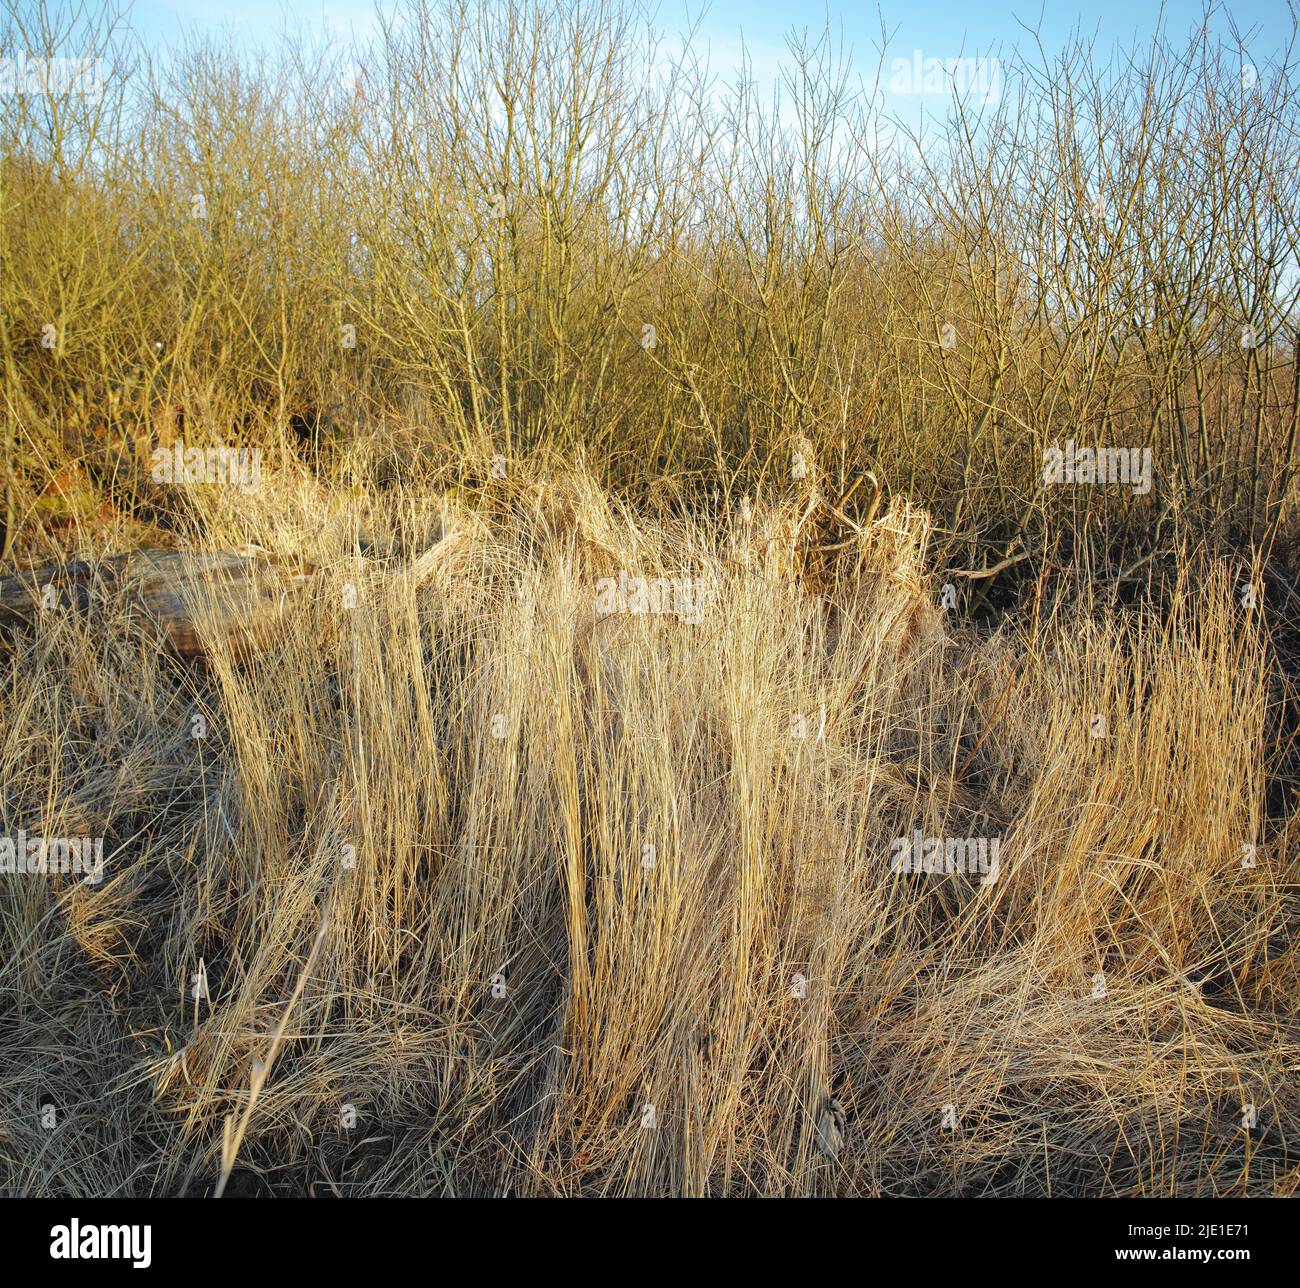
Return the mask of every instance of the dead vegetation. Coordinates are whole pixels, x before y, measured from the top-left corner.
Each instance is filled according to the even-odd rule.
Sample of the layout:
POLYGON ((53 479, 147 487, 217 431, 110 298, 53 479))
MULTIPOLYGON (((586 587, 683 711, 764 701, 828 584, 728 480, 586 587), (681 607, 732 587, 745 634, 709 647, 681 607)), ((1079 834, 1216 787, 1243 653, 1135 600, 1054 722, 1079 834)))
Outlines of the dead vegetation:
POLYGON ((692 53, 653 42, 630 7, 410 2, 372 49, 287 44, 261 62, 198 40, 153 59, 103 9, 7 8, 0 46, 103 54, 105 94, 17 94, 0 115, 0 852, 17 837, 102 838, 104 877, 0 871, 0 1189, 15 1195, 1295 1195, 1300 1186, 1296 771, 1297 103, 1290 49, 1269 63, 1202 28, 1113 60, 1082 44, 1007 63, 999 102, 956 101, 924 144, 880 118, 874 85, 852 86, 831 40, 795 42, 784 116, 750 84, 719 86, 692 53), (1053 484, 1044 453, 1064 443, 1151 455, 1150 487, 1053 484), (992 846, 996 870, 899 870, 899 845, 935 842, 992 846), (258 480, 177 477, 182 460, 257 451, 258 480))
MULTIPOLYGON (((1182 591, 1169 612, 1007 625, 991 637, 951 628, 922 561, 926 516, 896 505, 866 527, 834 601, 808 591, 792 547, 798 509, 759 503, 724 526, 633 519, 584 479, 503 485, 492 519, 435 498, 388 499, 387 539, 437 520, 443 534, 418 579, 380 573, 331 537, 330 513, 299 497, 292 543, 317 563, 319 587, 251 666, 219 639, 198 670, 141 645, 121 615, 49 612, 5 649, 4 827, 107 836, 103 883, 5 879, 2 1158, 9 1190, 29 1194, 209 1192, 227 1165, 272 1194, 1291 1193, 1296 1189, 1295 837, 1262 835, 1270 683, 1265 640, 1223 573, 1182 591), (891 843, 918 828, 928 836, 1000 836, 1000 877, 891 872, 891 843), (707 585, 702 614, 596 612, 595 581, 613 568, 707 585), (845 1140, 832 1158, 815 1143, 829 1097, 844 1106, 845 1140), (56 1106, 59 1130, 41 1129, 41 1105, 56 1106)), ((275 550, 291 518, 245 501, 223 537, 275 550)))

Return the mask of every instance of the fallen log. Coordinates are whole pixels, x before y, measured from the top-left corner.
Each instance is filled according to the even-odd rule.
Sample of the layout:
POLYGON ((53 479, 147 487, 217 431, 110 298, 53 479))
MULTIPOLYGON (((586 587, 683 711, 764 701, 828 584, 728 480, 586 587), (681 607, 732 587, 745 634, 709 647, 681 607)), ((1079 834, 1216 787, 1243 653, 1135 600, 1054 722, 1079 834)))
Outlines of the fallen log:
POLYGON ((67 608, 84 613, 93 605, 121 592, 183 658, 202 656, 221 639, 241 656, 261 650, 280 636, 286 626, 291 606, 316 572, 309 564, 296 571, 275 563, 259 551, 202 552, 144 549, 91 562, 82 560, 39 567, 0 579, 0 626, 35 622, 42 614, 67 608))

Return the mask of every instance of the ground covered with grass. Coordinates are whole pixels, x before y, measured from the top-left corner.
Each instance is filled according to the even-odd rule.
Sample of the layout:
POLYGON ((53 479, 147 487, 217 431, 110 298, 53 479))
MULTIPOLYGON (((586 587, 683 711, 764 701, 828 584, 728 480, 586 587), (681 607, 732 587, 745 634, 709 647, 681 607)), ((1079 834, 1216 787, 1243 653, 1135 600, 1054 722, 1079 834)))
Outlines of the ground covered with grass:
POLYGON ((1289 818, 1264 841, 1269 713, 1276 687, 1259 621, 1222 570, 1183 585, 1162 614, 1119 608, 1028 616, 978 631, 944 608, 925 563, 928 517, 899 502, 836 551, 833 595, 807 588, 806 511, 795 502, 745 503, 725 523, 629 513, 583 476, 495 483, 473 505, 431 493, 340 498, 307 478, 253 498, 223 499, 210 527, 221 543, 311 556, 322 580, 274 645, 250 660, 217 645, 203 663, 183 663, 145 642, 125 600, 47 614, 0 654, 9 731, 0 758, 4 827, 107 838, 103 881, 7 878, 3 911, 2 1161, 9 1191, 30 1194, 206 1193, 229 1171, 231 1192, 375 1194, 1290 1194, 1297 1188, 1296 845, 1289 818), (898 839, 996 840, 993 870, 897 870, 898 839), (843 1138, 817 1143, 830 1100, 843 1108, 843 1138))

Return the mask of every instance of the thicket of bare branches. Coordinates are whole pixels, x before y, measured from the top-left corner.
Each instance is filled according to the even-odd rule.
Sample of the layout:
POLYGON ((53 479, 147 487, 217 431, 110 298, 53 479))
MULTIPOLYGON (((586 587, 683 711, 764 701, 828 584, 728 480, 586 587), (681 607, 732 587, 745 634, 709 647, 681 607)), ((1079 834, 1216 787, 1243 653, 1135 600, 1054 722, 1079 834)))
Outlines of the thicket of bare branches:
POLYGON ((994 95, 942 98, 921 139, 877 111, 894 50, 864 80, 828 38, 793 44, 779 110, 750 82, 711 78, 689 42, 661 41, 634 11, 602 2, 575 6, 408 4, 370 50, 291 40, 263 60, 203 42, 152 60, 110 22, 9 14, 6 48, 94 53, 105 62, 103 95, 25 95, 6 102, 0 240, 9 544, 59 465, 85 456, 102 488, 119 479, 122 442, 183 427, 188 438, 334 446, 378 436, 395 472, 548 449, 576 458, 616 487, 660 477, 787 481, 793 453, 807 443, 836 497, 863 471, 935 510, 947 552, 976 567, 1020 541, 1118 571, 1153 551, 1210 540, 1242 550, 1270 542, 1290 509, 1296 426, 1297 99, 1291 58, 1261 63, 1207 33, 1165 35, 1123 58, 1082 45, 1004 61, 994 95), (1043 449, 1064 440, 1153 448, 1156 484, 1148 495, 1042 487, 1043 449))

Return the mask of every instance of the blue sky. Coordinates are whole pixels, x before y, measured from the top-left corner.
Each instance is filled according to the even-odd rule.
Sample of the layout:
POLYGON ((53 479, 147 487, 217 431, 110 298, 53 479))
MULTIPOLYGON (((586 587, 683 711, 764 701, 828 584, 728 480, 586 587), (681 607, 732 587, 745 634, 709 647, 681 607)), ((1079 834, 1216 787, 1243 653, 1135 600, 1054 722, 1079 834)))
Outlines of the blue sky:
MULTIPOLYGON (((887 0, 878 7, 861 1, 793 4, 786 0, 717 0, 706 8, 699 34, 708 42, 719 72, 736 64, 742 33, 759 77, 765 79, 785 52, 785 35, 792 25, 820 30, 827 18, 855 49, 862 69, 874 68, 881 20, 892 35, 890 51, 922 50, 925 57, 950 58, 964 54, 1006 55, 1013 46, 1033 47, 1026 28, 1041 30, 1048 48, 1060 46, 1076 26, 1097 35, 1099 48, 1150 36, 1163 8, 1158 0, 887 0)), ((132 9, 132 24, 155 48, 184 29, 210 30, 228 26, 250 42, 277 27, 283 15, 313 26, 325 25, 338 32, 373 30, 375 5, 371 0, 137 0, 132 9)), ((1217 6, 1212 25, 1226 33, 1232 18, 1241 30, 1259 29, 1255 53, 1262 59, 1277 48, 1291 29, 1286 0, 1230 0, 1217 6)), ((1171 0, 1163 6, 1168 29, 1179 38, 1202 13, 1201 0, 1171 0)), ((670 2, 658 8, 658 24, 669 33, 686 29, 688 12, 697 15, 703 6, 670 2)), ((379 0, 382 9, 393 8, 386 0, 379 0)))
MULTIPOLYGON (((745 50, 751 75, 765 89, 777 84, 792 26, 818 35, 827 25, 852 53, 852 84, 860 77, 870 89, 877 73, 882 26, 889 37, 879 104, 887 114, 917 124, 925 112, 943 114, 951 89, 938 94, 896 93, 895 58, 908 60, 920 74, 927 60, 981 59, 972 88, 996 98, 997 61, 1007 62, 1017 48, 1033 60, 1037 31, 1048 54, 1061 50, 1076 33, 1093 40, 1096 62, 1105 63, 1114 49, 1148 42, 1160 22, 1177 47, 1204 16, 1201 0, 1071 0, 884 0, 878 5, 858 0, 819 0, 798 5, 785 0, 690 0, 660 0, 656 22, 671 49, 674 36, 698 23, 694 51, 708 55, 710 68, 723 83, 733 80, 745 50)), ((184 31, 229 31, 250 47, 288 26, 364 36, 376 31, 376 2, 385 13, 395 9, 394 0, 134 0, 129 21, 156 52, 184 31)), ((1228 40, 1234 28, 1246 39, 1251 60, 1263 66, 1282 52, 1292 30, 1287 0, 1222 0, 1213 7, 1210 27, 1228 40)))

